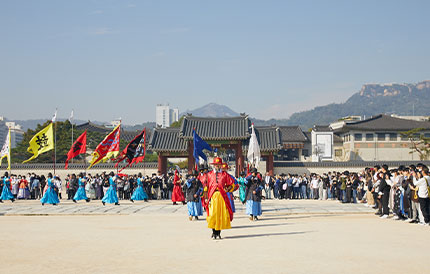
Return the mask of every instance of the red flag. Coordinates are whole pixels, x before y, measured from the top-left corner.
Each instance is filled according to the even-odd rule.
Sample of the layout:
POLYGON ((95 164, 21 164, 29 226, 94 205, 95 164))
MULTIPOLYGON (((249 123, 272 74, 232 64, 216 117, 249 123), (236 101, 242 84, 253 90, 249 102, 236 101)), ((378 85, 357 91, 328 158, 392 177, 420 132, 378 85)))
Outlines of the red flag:
POLYGON ((143 137, 145 141, 146 129, 146 127, 142 132, 137 135, 126 147, 121 153, 121 154, 115 166, 116 167, 118 167, 119 162, 120 162, 127 158, 128 164, 127 166, 121 169, 121 171, 132 164, 135 158, 139 156, 140 152, 140 151, 137 150, 141 147, 140 143, 143 137))
POLYGON ((68 167, 68 161, 73 158, 81 154, 87 153, 86 152, 86 147, 87 131, 85 130, 76 140, 73 144, 70 150, 67 155, 68 157, 65 164, 65 169, 69 168, 68 167))
POLYGON ((120 130, 121 132, 120 126, 122 125, 118 124, 120 125, 116 126, 114 130, 106 136, 102 142, 98 145, 93 153, 93 157, 90 163, 90 165, 88 169, 92 167, 94 165, 101 161, 106 161, 112 157, 116 157, 119 153, 120 135, 120 130))
POLYGON ((135 156, 132 161, 131 164, 142 162, 144 160, 146 152, 146 127, 144 130, 143 140, 144 140, 142 144, 141 142, 136 150, 136 152, 135 156))

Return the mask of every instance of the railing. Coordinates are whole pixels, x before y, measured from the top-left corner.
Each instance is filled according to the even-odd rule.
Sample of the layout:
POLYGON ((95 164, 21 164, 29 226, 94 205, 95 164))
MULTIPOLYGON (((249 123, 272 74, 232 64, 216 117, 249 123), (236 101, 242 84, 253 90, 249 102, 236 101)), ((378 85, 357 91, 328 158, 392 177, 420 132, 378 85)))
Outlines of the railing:
MULTIPOLYGON (((32 163, 28 164, 12 164, 11 167, 12 170, 20 170, 24 169, 35 170, 51 170, 55 167, 53 163, 32 163)), ((158 168, 158 162, 147 162, 143 163, 134 164, 127 169, 141 169, 145 168, 149 169, 158 168)), ((115 163, 102 163, 94 165, 91 169, 116 169, 115 163)), ((69 164, 67 169, 85 169, 90 165, 80 164, 69 164)), ((65 164, 63 163, 56 163, 56 169, 65 169, 65 164)), ((0 167, 2 170, 8 168, 4 161, 0 167)), ((126 164, 119 164, 118 167, 120 169, 126 166, 126 164)))
POLYGON ((384 164, 388 165, 389 168, 393 168, 397 167, 401 165, 408 166, 412 164, 417 165, 418 163, 422 163, 426 165, 430 166, 430 161, 359 161, 337 162, 301 162, 279 161, 274 161, 274 167, 298 167, 315 168, 322 167, 320 168, 335 167, 372 167, 376 165, 382 166, 384 164))

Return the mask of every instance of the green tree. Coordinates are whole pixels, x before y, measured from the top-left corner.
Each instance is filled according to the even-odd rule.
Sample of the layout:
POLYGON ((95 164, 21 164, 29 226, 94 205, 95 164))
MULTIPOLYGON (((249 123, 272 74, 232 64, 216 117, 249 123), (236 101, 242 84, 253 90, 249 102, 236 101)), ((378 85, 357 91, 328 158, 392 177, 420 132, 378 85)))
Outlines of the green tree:
POLYGON ((419 153, 420 160, 428 160, 430 157, 430 138, 424 136, 423 132, 425 128, 416 128, 402 133, 400 133, 403 138, 407 138, 410 142, 411 146, 410 147, 411 151, 408 153, 412 154, 415 152, 419 153))
MULTIPOLYGON (((67 158, 67 154, 72 145, 72 125, 68 120, 63 122, 56 122, 56 148, 57 153, 56 163, 64 163, 67 158)), ((33 155, 26 151, 30 143, 29 142, 34 135, 52 122, 48 120, 43 124, 38 124, 35 130, 28 129, 24 134, 22 142, 18 144, 16 148, 12 149, 12 163, 20 163, 33 155)), ((105 137, 107 133, 87 131, 87 152, 94 150, 97 146, 105 137)), ((52 163, 54 160, 54 150, 53 150, 40 155, 35 159, 30 162, 34 163, 52 163)), ((74 130, 73 143, 85 130, 78 130, 74 130)), ((74 162, 84 162, 85 155, 81 155, 74 158, 74 162)), ((120 144, 120 151, 126 148, 127 142, 121 139, 120 144)))
POLYGON ((179 128, 180 127, 185 116, 182 116, 179 120, 171 124, 170 127, 177 128, 179 128))

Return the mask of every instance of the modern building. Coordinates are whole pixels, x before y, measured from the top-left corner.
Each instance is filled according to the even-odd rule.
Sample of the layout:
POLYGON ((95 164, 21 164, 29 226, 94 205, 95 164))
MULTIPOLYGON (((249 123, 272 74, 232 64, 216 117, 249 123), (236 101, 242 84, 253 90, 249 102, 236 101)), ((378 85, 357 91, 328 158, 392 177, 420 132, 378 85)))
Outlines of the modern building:
POLYGON ((9 130, 10 128, 11 136, 11 148, 15 148, 23 139, 24 132, 21 126, 22 125, 17 124, 14 122, 6 122, 6 120, 4 117, 0 117, 0 147, 2 146, 6 139, 9 130))
POLYGON ((381 114, 368 119, 356 122, 351 122, 345 121, 343 125, 334 129, 334 134, 342 138, 343 142, 343 147, 335 149, 335 155, 346 161, 399 161, 420 160, 420 156, 418 152, 414 151, 413 147, 419 140, 421 135, 430 139, 430 121, 420 121, 409 119, 404 119, 392 116, 381 114), (404 133, 414 129, 420 129, 420 132, 416 134, 414 138, 408 138, 404 133))
POLYGON ((173 123, 179 120, 179 110, 176 108, 172 108, 171 109, 169 105, 158 104, 156 107, 156 123, 158 127, 164 128, 168 127, 173 123))

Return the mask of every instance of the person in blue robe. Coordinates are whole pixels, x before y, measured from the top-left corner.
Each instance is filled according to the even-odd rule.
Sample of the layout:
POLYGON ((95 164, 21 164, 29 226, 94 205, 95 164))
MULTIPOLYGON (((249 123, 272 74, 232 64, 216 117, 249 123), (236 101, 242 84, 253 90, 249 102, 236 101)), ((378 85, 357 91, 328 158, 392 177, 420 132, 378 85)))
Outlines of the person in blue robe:
POLYGON ((261 177, 258 173, 256 168, 252 168, 251 173, 246 179, 247 190, 246 193, 246 214, 250 216, 250 220, 254 221, 258 220, 257 216, 261 216, 262 212, 261 203, 261 193, 263 188, 262 183, 261 177))
POLYGON ((198 216, 202 216, 203 214, 203 209, 200 197, 203 191, 203 186, 201 182, 197 179, 198 173, 195 169, 192 174, 188 179, 184 186, 188 212, 189 218, 190 221, 194 219, 194 220, 198 220, 198 216))
POLYGON ((142 174, 140 172, 138 175, 137 183, 137 187, 134 191, 132 195, 130 200, 131 202, 144 200, 146 203, 148 200, 148 196, 144 189, 143 184, 142 174))
POLYGON ((42 206, 46 204, 49 204, 56 205, 60 202, 58 198, 57 194, 54 188, 55 187, 52 174, 50 172, 48 175, 47 184, 48 182, 48 187, 46 191, 41 200, 42 206))
POLYGON ((10 189, 10 180, 8 172, 5 172, 3 179, 3 187, 2 192, 0 198, 0 203, 3 203, 3 200, 10 200, 13 202, 15 201, 15 197, 14 196, 11 192, 10 189))
POLYGON ((83 175, 82 173, 79 174, 78 185, 78 189, 75 194, 73 200, 75 203, 80 200, 86 200, 86 202, 90 202, 90 199, 87 197, 85 188, 85 184, 86 180, 83 175))
POLYGON ((109 187, 104 196, 102 200, 103 205, 105 205, 105 203, 114 203, 115 205, 119 205, 117 191, 117 186, 115 181, 118 176, 114 176, 114 174, 115 173, 111 172, 109 178, 109 187))

